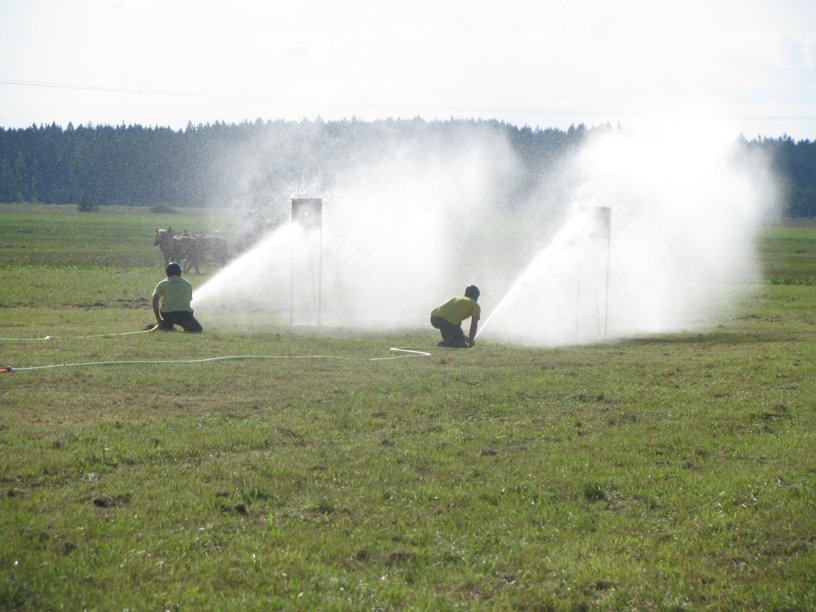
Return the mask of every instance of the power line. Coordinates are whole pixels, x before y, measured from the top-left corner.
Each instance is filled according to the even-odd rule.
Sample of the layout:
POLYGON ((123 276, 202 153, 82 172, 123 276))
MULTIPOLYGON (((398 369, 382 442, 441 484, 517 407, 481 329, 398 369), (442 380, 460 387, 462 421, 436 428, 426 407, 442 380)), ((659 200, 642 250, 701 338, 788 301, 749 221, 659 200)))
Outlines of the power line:
MULTIPOLYGON (((249 94, 209 92, 103 86, 82 84, 12 79, 0 79, 0 85, 109 93, 203 99, 230 100, 273 103, 280 103, 286 101, 275 97, 249 94)), ((340 106, 361 107, 410 108, 420 110, 431 110, 449 112, 458 112, 507 113, 527 115, 613 117, 646 117, 661 114, 647 111, 528 108, 496 107, 472 107, 464 106, 385 102, 378 103, 349 101, 335 104, 340 106)), ((796 115, 730 114, 715 114, 715 117, 731 119, 778 121, 816 121, 816 115, 796 115)), ((667 113, 673 117, 684 113, 667 113)))
POLYGON ((0 79, 0 84, 17 86, 87 91, 113 93, 178 97, 221 99, 229 99, 263 101, 279 101, 270 97, 245 95, 241 94, 225 94, 209 92, 196 92, 176 90, 130 88, 51 82, 31 81, 8 79, 0 79))

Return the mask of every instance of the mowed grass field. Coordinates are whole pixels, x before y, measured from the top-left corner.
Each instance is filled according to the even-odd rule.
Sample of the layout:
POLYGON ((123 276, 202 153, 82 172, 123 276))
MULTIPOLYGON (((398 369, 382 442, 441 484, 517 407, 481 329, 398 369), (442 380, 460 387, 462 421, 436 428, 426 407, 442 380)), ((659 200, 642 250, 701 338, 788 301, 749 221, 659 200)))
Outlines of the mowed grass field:
POLYGON ((82 214, 73 207, 0 205, 0 362, 20 369, 0 375, 0 609, 218 609, 741 609, 816 610, 816 228, 772 227, 757 236, 768 281, 740 303, 738 315, 714 328, 584 347, 529 349, 481 342, 471 351, 443 351, 430 329, 392 335, 306 334, 285 327, 265 334, 124 334, 153 324, 148 295, 161 275, 163 261, 151 240, 157 227, 233 233, 238 219, 193 211, 161 216, 142 209, 108 208, 82 214), (394 346, 427 348, 432 356, 382 360, 394 346), (72 363, 105 364, 26 370, 21 368, 72 363), (247 355, 265 358, 198 362, 194 360, 247 355))

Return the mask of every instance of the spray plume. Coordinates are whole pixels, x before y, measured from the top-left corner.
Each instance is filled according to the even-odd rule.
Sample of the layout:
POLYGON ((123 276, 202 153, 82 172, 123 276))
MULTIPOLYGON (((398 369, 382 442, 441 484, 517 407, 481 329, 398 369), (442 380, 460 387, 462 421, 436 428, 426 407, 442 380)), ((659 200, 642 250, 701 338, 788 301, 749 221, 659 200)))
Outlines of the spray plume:
POLYGON ((712 124, 693 131, 685 125, 670 129, 665 124, 629 131, 607 129, 590 131, 585 143, 555 170, 537 177, 538 185, 521 201, 509 201, 523 177, 520 163, 502 131, 476 125, 447 139, 399 139, 363 164, 343 168, 333 179, 319 234, 286 223, 196 291, 194 307, 217 326, 256 331, 290 323, 367 330, 425 328, 431 309, 472 282, 482 289, 481 339, 526 345, 549 346, 599 341, 636 334, 674 331, 712 323, 757 276, 754 238, 774 199, 773 183, 762 160, 748 159, 732 135, 712 124), (597 227, 598 210, 608 211, 609 226, 597 227))

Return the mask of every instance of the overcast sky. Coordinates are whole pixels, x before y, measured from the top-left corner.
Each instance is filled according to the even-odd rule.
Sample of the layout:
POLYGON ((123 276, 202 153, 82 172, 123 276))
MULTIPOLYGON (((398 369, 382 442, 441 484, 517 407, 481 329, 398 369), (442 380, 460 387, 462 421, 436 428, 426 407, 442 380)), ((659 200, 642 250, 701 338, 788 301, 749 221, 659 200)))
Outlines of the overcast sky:
POLYGON ((520 126, 568 128, 571 124, 629 124, 655 117, 715 116, 731 123, 736 134, 816 140, 816 0, 293 0, 285 2, 274 0, 0 0, 0 127, 23 127, 36 123, 184 125, 261 119, 427 118, 497 118, 520 126))

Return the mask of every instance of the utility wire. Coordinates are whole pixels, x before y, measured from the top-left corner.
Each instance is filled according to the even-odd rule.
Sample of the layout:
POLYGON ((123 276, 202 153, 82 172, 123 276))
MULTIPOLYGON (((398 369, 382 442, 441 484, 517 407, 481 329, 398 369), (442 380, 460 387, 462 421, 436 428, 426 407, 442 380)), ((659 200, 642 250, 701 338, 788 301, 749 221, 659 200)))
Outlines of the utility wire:
POLYGON ((275 98, 263 96, 240 94, 226 94, 210 92, 198 92, 175 90, 133 88, 87 85, 66 83, 31 81, 8 79, 0 79, 0 84, 17 86, 87 91, 130 94, 196 98, 207 99, 228 99, 271 102, 280 100, 275 98))
MULTIPOLYGON (((450 105, 434 105, 410 103, 354 101, 336 103, 340 106, 353 107, 409 108, 419 110, 431 110, 449 112, 459 112, 465 114, 474 112, 489 113, 504 113, 561 116, 628 117, 647 117, 657 113, 646 111, 618 110, 533 108, 495 107, 474 107, 450 105)), ((174 97, 183 98, 234 100, 273 103, 280 103, 286 101, 276 97, 248 94, 236 93, 201 92, 178 90, 119 87, 56 82, 9 79, 0 78, 0 85, 74 90, 95 92, 174 97)), ((732 114, 726 113, 713 115, 720 118, 783 121, 816 121, 816 115, 754 114, 732 114)), ((674 117, 683 113, 668 113, 674 117)))

